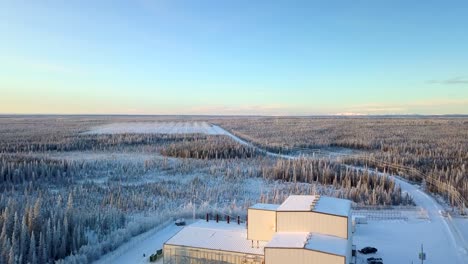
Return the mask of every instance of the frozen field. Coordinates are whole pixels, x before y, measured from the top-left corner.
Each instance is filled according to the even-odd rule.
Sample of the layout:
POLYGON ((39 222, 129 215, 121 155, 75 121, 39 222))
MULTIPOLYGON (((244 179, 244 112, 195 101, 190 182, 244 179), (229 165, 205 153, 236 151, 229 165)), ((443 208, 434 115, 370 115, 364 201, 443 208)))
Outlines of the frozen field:
POLYGON ((214 126, 206 122, 129 122, 125 123, 115 123, 94 127, 84 133, 89 134, 163 134, 197 134, 218 135, 222 135, 226 133, 225 131, 217 126, 214 126))

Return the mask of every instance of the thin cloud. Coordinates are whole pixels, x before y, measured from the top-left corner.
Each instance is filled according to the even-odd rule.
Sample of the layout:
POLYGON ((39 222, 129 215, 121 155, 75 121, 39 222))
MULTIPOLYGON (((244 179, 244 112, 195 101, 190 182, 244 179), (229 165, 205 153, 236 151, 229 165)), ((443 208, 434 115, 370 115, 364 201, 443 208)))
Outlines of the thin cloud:
POLYGON ((423 112, 426 113, 431 111, 431 110, 450 107, 468 107, 468 99, 434 99, 432 100, 424 100, 416 101, 405 103, 395 103, 391 104, 381 103, 365 104, 357 105, 347 108, 344 113, 376 114, 403 114, 423 112))
POLYGON ((446 84, 451 85, 464 84, 468 84, 468 78, 466 77, 462 77, 458 76, 460 77, 449 78, 451 79, 439 80, 429 80, 428 83, 435 84, 446 84))
POLYGON ((70 75, 82 74, 84 73, 83 69, 73 66, 67 64, 57 63, 57 62, 45 59, 25 58, 11 57, 7 59, 11 65, 17 67, 34 71, 49 73, 54 74, 72 74, 70 75))
POLYGON ((340 116, 362 116, 367 115, 362 113, 348 112, 344 112, 340 113, 337 113, 333 115, 340 116))
POLYGON ((410 106, 416 106, 414 107, 420 106, 424 107, 443 106, 467 106, 468 104, 468 99, 436 99, 432 100, 416 101, 412 103, 410 103, 410 106))
POLYGON ((190 108, 189 113, 206 114, 217 114, 240 115, 250 115, 254 114, 259 115, 284 115, 291 111, 287 106, 277 105, 245 105, 235 106, 213 105, 208 106, 203 106, 190 108))

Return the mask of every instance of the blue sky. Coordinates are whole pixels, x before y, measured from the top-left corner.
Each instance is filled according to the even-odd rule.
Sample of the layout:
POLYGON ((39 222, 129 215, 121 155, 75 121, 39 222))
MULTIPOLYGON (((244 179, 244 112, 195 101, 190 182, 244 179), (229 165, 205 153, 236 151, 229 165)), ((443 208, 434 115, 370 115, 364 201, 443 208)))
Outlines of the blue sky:
POLYGON ((241 114, 296 115, 352 113, 370 114, 468 114, 468 2, 464 1, 170 1, 143 0, 127 1, 38 1, 0 0, 0 90, 0 113, 131 114, 241 114))

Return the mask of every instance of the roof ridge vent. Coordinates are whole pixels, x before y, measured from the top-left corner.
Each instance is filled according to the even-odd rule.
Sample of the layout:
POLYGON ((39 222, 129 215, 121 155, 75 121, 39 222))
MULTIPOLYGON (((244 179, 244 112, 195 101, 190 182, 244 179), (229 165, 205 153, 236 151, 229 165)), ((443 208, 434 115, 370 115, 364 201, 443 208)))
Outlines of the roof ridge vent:
POLYGON ((315 209, 315 205, 316 205, 320 198, 320 195, 314 195, 314 198, 310 206, 310 210, 313 211, 315 209))
POLYGON ((312 233, 308 233, 305 240, 304 245, 305 247, 307 245, 312 236, 312 233))
POLYGON ((315 207, 315 201, 313 201, 310 205, 310 210, 313 211, 315 207))

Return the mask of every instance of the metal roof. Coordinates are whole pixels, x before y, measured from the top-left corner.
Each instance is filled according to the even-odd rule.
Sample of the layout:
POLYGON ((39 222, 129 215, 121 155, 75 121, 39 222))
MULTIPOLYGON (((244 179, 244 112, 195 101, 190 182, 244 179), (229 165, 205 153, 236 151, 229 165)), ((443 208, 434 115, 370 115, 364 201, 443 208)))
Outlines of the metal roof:
POLYGON ((316 197, 315 195, 291 195, 278 207, 277 211, 311 211, 311 207, 316 197))
POLYGON ((299 211, 310 212, 316 212, 329 214, 341 216, 349 216, 351 208, 351 203, 349 200, 330 197, 315 195, 290 195, 277 209, 278 212, 286 212, 291 211, 295 212, 299 211))
POLYGON ((307 238, 309 234, 308 232, 277 232, 272 238, 265 247, 270 248, 304 248, 306 241, 307 243, 307 238))
POLYGON ((342 256, 346 256, 348 247, 348 240, 343 238, 315 233, 311 233, 307 242, 305 245, 305 248, 311 250, 329 253, 342 256))
POLYGON ((200 220, 184 228, 164 244, 166 244, 214 250, 236 252, 257 255, 264 255, 264 248, 266 242, 259 241, 259 248, 257 248, 257 242, 254 242, 254 246, 252 249, 252 242, 247 239, 247 234, 245 225, 239 225, 236 223, 231 222, 230 224, 223 222, 216 223, 216 221, 207 222, 203 220, 200 220))
POLYGON ((274 204, 270 204, 258 203, 248 208, 251 209, 265 210, 272 211, 276 211, 280 205, 274 204))

